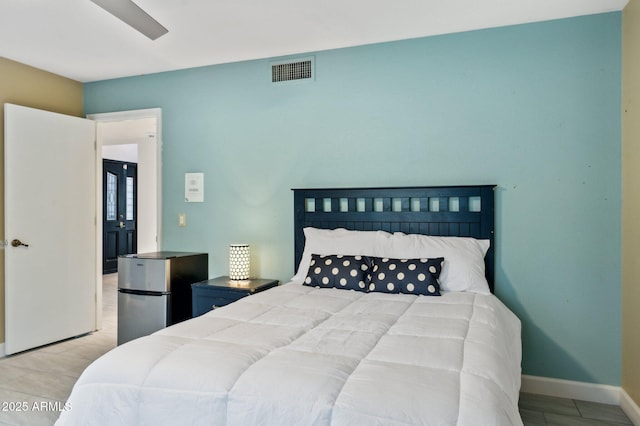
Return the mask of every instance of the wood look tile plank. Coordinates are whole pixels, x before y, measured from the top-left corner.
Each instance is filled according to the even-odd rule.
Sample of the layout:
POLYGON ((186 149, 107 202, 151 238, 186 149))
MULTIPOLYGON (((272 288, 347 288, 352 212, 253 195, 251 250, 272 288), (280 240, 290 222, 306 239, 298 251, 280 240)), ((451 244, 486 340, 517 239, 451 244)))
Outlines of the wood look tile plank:
POLYGON ((545 417, 543 412, 541 412, 525 409, 520 409, 520 413, 524 426, 545 426, 547 425, 545 417))
POLYGON ((552 426, 620 426, 619 423, 606 422, 598 420, 590 419, 585 418, 577 416, 567 416, 558 414, 550 413, 545 413, 545 417, 547 422, 547 425, 552 426))
POLYGON ((62 353, 42 353, 37 351, 28 352, 14 357, 7 358, 6 364, 38 371, 57 374, 75 376, 79 376, 92 361, 87 359, 67 356, 62 353))
POLYGON ((579 417, 580 414, 573 400, 565 398, 559 398, 541 395, 526 393, 520 393, 519 407, 523 409, 547 413, 553 413, 562 415, 579 417))
POLYGON ((7 382, 3 386, 3 388, 8 388, 14 391, 32 395, 37 397, 41 397, 61 401, 66 401, 78 377, 38 371, 34 371, 30 373, 7 382))
POLYGON ((604 421, 617 423, 625 425, 632 425, 632 423, 621 408, 618 406, 585 401, 576 400, 575 403, 582 417, 587 418, 604 421))
POLYGON ((6 411, 0 411, 0 423, 18 426, 50 426, 56 421, 60 414, 58 407, 64 407, 60 403, 54 400, 27 394, 15 391, 0 389, 0 400, 8 403, 6 411))
POLYGON ((3 385, 7 382, 27 374, 31 371, 29 370, 19 369, 12 365, 4 363, 0 358, 0 388, 7 387, 3 385))

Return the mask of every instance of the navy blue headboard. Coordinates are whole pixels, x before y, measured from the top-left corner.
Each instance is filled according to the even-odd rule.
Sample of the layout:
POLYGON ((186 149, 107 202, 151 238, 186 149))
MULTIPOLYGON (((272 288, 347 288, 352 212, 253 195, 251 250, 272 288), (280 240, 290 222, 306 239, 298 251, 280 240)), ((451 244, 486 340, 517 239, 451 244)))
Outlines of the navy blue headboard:
POLYGON ((491 245, 485 257, 486 276, 491 290, 494 291, 494 193, 495 185, 475 186, 409 187, 381 188, 348 188, 294 189, 294 214, 295 266, 299 264, 304 248, 304 237, 303 228, 308 227, 327 229, 344 228, 352 230, 379 230, 438 236, 460 236, 491 240, 491 245))

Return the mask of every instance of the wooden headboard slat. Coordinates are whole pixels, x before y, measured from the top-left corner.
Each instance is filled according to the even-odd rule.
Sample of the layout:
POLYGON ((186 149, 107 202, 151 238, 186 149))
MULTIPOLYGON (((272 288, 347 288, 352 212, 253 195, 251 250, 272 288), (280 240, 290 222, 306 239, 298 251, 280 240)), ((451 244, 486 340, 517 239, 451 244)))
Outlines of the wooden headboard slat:
POLYGON ((491 240, 491 246, 485 257, 485 271, 492 293, 494 288, 494 185, 473 186, 405 187, 383 188, 344 188, 294 189, 294 210, 295 266, 299 264, 304 248, 304 227, 311 227, 329 229, 344 228, 354 230, 379 230, 439 236, 460 236, 491 240))

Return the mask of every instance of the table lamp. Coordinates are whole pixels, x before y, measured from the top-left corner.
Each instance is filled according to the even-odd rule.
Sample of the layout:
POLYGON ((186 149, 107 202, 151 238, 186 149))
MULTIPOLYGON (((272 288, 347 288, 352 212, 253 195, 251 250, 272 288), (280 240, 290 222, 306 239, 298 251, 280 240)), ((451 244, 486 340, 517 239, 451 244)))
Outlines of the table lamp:
POLYGON ((246 280, 250 278, 250 244, 231 244, 229 247, 229 276, 231 280, 246 280))

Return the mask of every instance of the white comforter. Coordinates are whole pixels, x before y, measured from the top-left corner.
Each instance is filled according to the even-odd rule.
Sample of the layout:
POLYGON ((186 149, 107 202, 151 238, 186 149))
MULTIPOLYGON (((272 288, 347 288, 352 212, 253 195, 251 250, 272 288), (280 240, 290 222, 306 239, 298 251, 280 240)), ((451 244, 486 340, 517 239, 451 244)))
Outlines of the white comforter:
POLYGON ((56 425, 463 425, 522 425, 517 408, 521 355, 520 322, 496 297, 463 293, 447 293, 440 297, 369 293, 332 289, 314 289, 294 282, 258 294, 114 349, 89 366, 77 382, 69 399, 71 410, 63 413, 56 425))

